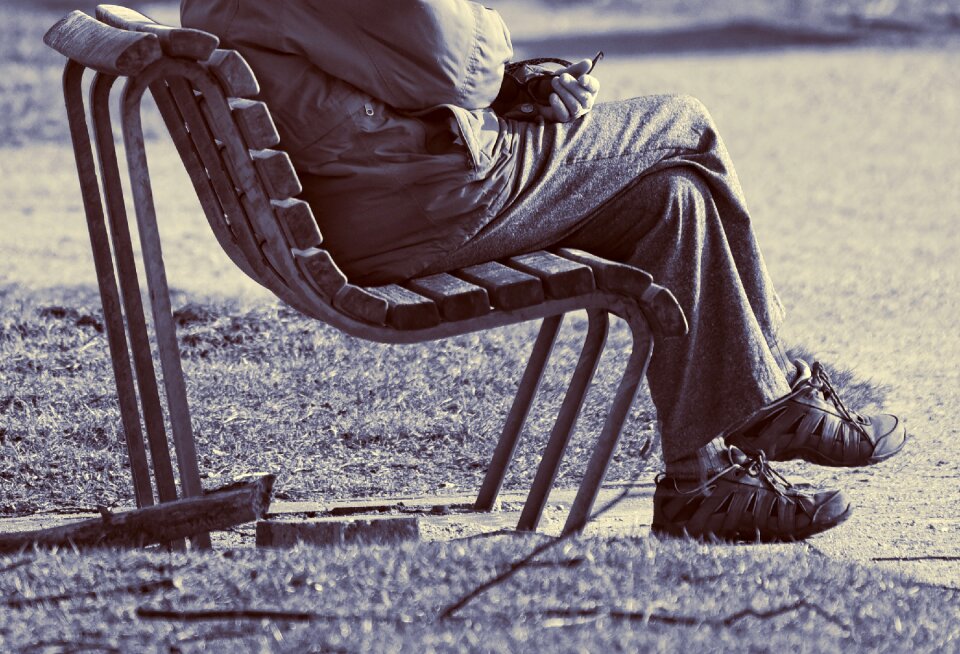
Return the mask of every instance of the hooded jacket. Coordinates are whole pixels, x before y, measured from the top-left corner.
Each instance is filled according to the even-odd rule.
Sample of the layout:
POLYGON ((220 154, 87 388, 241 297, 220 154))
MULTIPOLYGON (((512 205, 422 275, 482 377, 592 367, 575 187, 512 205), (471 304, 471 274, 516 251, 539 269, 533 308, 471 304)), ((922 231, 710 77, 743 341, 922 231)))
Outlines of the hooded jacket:
POLYGON ((215 33, 225 47, 239 50, 253 68, 281 136, 281 147, 291 155, 330 252, 353 281, 370 284, 409 278, 466 241, 487 222, 504 199, 513 168, 510 153, 511 132, 506 122, 489 108, 500 90, 505 65, 512 55, 510 35, 498 13, 468 0, 181 0, 181 24, 215 33))

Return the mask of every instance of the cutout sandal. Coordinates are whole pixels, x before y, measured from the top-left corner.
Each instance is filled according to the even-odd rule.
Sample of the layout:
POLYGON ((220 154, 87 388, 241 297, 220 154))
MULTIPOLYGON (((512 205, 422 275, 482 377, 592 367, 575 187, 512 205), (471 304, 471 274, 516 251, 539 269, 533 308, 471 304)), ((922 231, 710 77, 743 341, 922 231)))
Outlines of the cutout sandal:
POLYGON ((907 436, 905 428, 896 416, 889 414, 863 416, 847 408, 839 397, 822 366, 815 362, 812 368, 799 359, 797 365, 799 373, 791 393, 764 407, 726 438, 726 442, 751 454, 763 451, 771 461, 801 459, 821 465, 847 467, 875 464, 896 454, 904 447, 907 436))
POLYGON ((847 519, 852 511, 851 506, 839 490, 817 491, 809 485, 794 486, 769 466, 763 452, 751 458, 736 447, 729 447, 730 466, 703 483, 681 481, 665 476, 658 477, 654 500, 653 533, 660 535, 683 536, 706 540, 775 542, 800 540, 835 526, 847 519))

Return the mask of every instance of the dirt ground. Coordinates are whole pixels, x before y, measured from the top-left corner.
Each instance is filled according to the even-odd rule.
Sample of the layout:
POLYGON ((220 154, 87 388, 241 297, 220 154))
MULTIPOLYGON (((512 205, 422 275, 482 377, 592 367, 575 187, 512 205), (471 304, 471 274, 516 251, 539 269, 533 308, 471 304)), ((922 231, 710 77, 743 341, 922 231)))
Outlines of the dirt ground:
MULTIPOLYGON (((880 563, 960 588, 960 521, 954 512, 960 498, 960 443, 951 408, 960 405, 958 370, 960 297, 960 148, 960 47, 901 48, 862 47, 768 50, 709 56, 608 56, 597 71, 606 101, 648 93, 679 92, 696 95, 711 109, 738 167, 770 269, 788 309, 787 338, 890 389, 888 406, 902 415, 913 438, 906 452, 892 461, 867 470, 837 471, 790 465, 790 472, 844 487, 858 508, 848 524, 813 540, 814 546, 833 555, 880 563)), ((95 284, 69 148, 52 144, 0 150, 0 194, 5 229, 0 230, 0 282, 37 287, 95 284)), ((216 248, 170 147, 155 147, 151 161, 171 284, 192 293, 234 295, 252 303, 271 301, 267 294, 245 279, 216 248)), ((600 35, 587 43, 604 46, 600 35)))

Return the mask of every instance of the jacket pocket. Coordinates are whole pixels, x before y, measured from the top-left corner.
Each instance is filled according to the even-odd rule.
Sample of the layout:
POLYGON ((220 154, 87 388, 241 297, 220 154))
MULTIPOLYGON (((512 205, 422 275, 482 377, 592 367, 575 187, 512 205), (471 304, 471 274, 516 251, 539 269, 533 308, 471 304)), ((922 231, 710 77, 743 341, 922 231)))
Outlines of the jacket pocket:
POLYGON ((478 177, 486 176, 493 164, 501 139, 500 121, 492 109, 475 110, 471 111, 455 106, 448 105, 456 120, 456 125, 464 145, 469 153, 474 171, 478 177))

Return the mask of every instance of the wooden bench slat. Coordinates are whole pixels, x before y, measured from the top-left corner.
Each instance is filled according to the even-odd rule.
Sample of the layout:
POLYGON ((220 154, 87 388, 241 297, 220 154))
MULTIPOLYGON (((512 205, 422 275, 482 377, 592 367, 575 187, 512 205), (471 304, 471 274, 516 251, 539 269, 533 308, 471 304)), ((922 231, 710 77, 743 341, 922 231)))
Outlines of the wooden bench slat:
POLYGON ((283 230, 289 247, 305 250, 321 246, 323 240, 311 208, 306 202, 292 198, 288 198, 281 200, 270 200, 278 222, 283 230))
POLYGON ((557 299, 572 297, 584 294, 594 290, 596 286, 591 268, 587 266, 545 251, 538 251, 509 258, 509 264, 514 268, 535 276, 540 279, 548 296, 557 299))
POLYGON ((251 150, 250 154, 257 172, 264 184, 270 198, 280 200, 299 195, 302 191, 302 186, 288 154, 284 151, 268 149, 264 150, 251 150))
POLYGON ((683 311, 673 294, 667 289, 654 283, 651 275, 641 269, 626 264, 610 261, 583 251, 569 248, 557 249, 557 254, 574 261, 591 267, 598 285, 602 289, 639 299, 644 306, 646 315, 654 331, 663 336, 683 336, 688 332, 688 326, 683 311))
POLYGON ((602 289, 639 298, 643 293, 653 282, 652 276, 647 272, 629 265, 608 260, 594 255, 584 251, 571 248, 563 248, 555 251, 558 255, 575 262, 588 266, 592 269, 597 285, 602 289))
POLYGON ((96 6, 96 15, 99 20, 115 28, 157 35, 163 53, 172 57, 184 57, 199 61, 207 60, 219 44, 219 38, 213 34, 195 29, 169 26, 161 24, 138 12, 122 6, 103 4, 96 6))
POLYGON ((231 98, 229 102, 233 115, 240 129, 248 148, 253 149, 259 149, 270 148, 279 144, 280 138, 274 122, 265 103, 258 101, 241 98, 231 98))
POLYGON ((339 269, 328 252, 319 248, 314 247, 302 249, 292 249, 291 254, 294 258, 296 264, 307 280, 328 302, 332 302, 340 290, 347 285, 347 278, 339 269))
POLYGON ((411 280, 406 283, 406 287, 434 301, 438 308, 443 319, 447 321, 455 321, 464 320, 486 314, 491 310, 490 300, 486 290, 480 287, 446 273, 440 273, 411 280))
POLYGON ((197 148, 186 129, 184 119, 175 103, 168 86, 163 82, 158 82, 151 86, 151 92, 194 186, 208 222, 218 242, 232 261, 254 280, 260 282, 260 278, 247 261, 237 244, 235 235, 231 232, 225 218, 225 212, 216 193, 211 179, 205 167, 197 148))
POLYGON ((538 278, 497 262, 487 262, 454 271, 456 275, 467 281, 482 287, 487 291, 494 307, 503 310, 510 310, 542 303, 545 299, 544 290, 538 278))
POLYGON ((163 56, 158 36, 152 34, 131 32, 106 25, 80 11, 73 11, 52 26, 44 35, 44 43, 64 56, 94 70, 107 74, 122 76, 138 74, 147 66, 163 56))
POLYGON ((364 289, 351 284, 347 284, 337 292, 332 302, 336 308, 348 315, 365 322, 376 325, 386 325, 389 304, 385 299, 375 296, 364 289))
POLYGON ((219 82, 228 97, 239 98, 255 98, 259 93, 259 84, 252 70, 240 54, 234 50, 216 49, 204 64, 219 82))
POLYGON ((436 304, 430 299, 396 284, 366 288, 370 293, 387 300, 388 304, 386 323, 394 328, 406 330, 429 328, 440 323, 440 313, 436 304))

